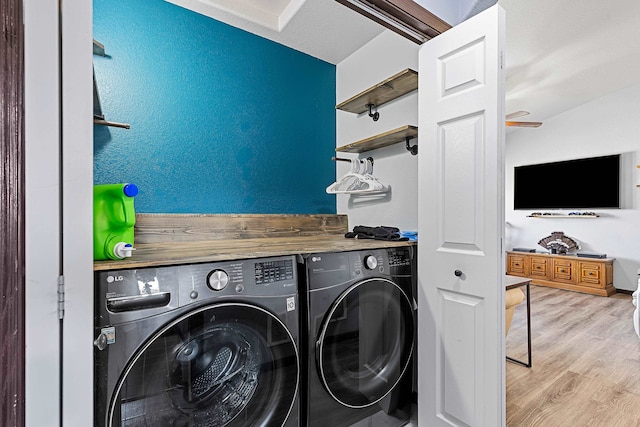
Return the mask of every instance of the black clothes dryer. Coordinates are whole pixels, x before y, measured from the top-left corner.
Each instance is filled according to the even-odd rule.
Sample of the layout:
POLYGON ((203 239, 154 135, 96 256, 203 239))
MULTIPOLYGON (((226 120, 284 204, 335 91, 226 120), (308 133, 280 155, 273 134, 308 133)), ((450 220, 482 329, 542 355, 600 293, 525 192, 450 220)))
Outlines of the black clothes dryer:
POLYGON ((410 420, 413 385, 413 362, 416 320, 413 292, 415 284, 414 247, 407 246, 394 248, 332 253, 312 254, 304 257, 301 263, 305 278, 301 298, 303 321, 301 326, 307 330, 302 346, 305 377, 303 377, 302 418, 307 426, 403 426, 410 420))
POLYGON ((95 426, 166 426, 215 427, 278 426, 293 427, 299 425, 299 391, 300 364, 298 348, 299 325, 296 259, 292 256, 189 265, 99 272, 95 275, 97 294, 95 312, 95 426))

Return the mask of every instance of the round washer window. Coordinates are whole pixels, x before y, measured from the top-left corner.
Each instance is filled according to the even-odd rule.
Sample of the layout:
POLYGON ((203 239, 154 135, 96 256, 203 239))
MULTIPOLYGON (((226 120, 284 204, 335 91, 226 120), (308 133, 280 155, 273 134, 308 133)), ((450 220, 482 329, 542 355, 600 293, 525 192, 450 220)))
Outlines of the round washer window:
POLYGON ((328 392, 339 402, 348 407, 359 408, 369 406, 381 400, 396 386, 410 363, 413 350, 414 332, 414 319, 412 305, 406 294, 394 283, 388 280, 379 278, 363 281, 350 288, 341 295, 331 307, 322 325, 316 347, 317 353, 316 361, 319 374, 328 392))
POLYGON ((180 426, 209 427, 263 425, 282 426, 286 420, 292 408, 298 388, 299 360, 294 340, 284 324, 274 315, 258 307, 245 304, 219 304, 201 308, 188 313, 158 331, 134 356, 123 373, 116 387, 116 396, 112 399, 108 415, 108 426, 180 426))

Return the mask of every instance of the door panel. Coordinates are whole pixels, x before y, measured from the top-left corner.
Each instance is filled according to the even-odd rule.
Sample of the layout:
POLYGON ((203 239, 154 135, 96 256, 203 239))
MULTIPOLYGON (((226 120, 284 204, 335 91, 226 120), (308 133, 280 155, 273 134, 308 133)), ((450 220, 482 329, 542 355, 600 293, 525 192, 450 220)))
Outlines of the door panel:
POLYGON ((493 426, 504 425, 504 260, 502 246, 504 230, 504 77, 502 66, 504 15, 500 6, 495 6, 423 44, 419 54, 419 126, 422 145, 419 161, 419 269, 418 310, 419 346, 418 419, 421 426, 493 426))
POLYGON ((456 251, 478 252, 482 251, 483 230, 482 226, 483 220, 482 198, 460 196, 470 190, 472 195, 477 195, 482 191, 483 171, 477 170, 477 158, 482 154, 484 131, 483 118, 481 113, 475 113, 469 116, 464 116, 441 124, 438 134, 437 147, 439 152, 441 172, 438 183, 440 193, 438 198, 441 202, 441 209, 438 216, 439 229, 442 233, 439 251, 456 251))
POLYGON ((443 339, 438 354, 442 368, 437 382, 444 385, 443 412, 447 419, 456 420, 456 424, 463 425, 473 425, 473 409, 475 404, 474 389, 457 386, 464 385, 470 377, 482 382, 482 370, 478 371, 479 366, 475 363, 467 363, 466 355, 477 354, 482 350, 477 348, 481 343, 476 340, 477 331, 473 328, 461 328, 460 325, 477 325, 482 322, 480 306, 483 302, 480 298, 444 290, 440 290, 440 323, 443 329, 442 335, 443 339))
POLYGON ((438 66, 442 68, 440 71, 444 79, 442 97, 454 95, 462 90, 474 88, 474 86, 483 85, 485 77, 484 72, 484 68, 481 66, 483 61, 484 39, 480 38, 445 55, 439 59, 438 66))

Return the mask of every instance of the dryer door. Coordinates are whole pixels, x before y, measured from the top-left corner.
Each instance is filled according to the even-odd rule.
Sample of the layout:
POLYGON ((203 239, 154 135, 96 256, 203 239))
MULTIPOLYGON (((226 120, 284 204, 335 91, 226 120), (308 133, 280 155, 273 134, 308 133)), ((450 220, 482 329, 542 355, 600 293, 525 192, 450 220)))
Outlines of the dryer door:
POLYGON ((396 385, 409 365, 413 349, 414 333, 414 316, 411 301, 398 285, 386 279, 376 278, 360 282, 351 287, 339 296, 329 310, 322 324, 316 346, 316 359, 319 375, 325 387, 335 400, 348 407, 361 408, 375 404, 386 396, 396 385))
POLYGON ((107 426, 239 426, 260 425, 283 426, 294 405, 298 388, 299 360, 295 341, 286 327, 276 316, 258 307, 246 304, 229 303, 205 306, 187 313, 159 330, 130 360, 118 382, 107 415, 107 426))

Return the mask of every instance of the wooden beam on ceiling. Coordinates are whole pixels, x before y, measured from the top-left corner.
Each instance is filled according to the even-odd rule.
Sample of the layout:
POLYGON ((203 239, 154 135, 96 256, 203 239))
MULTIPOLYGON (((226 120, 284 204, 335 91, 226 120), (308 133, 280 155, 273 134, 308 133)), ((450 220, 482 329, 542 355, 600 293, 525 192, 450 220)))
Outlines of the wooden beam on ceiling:
POLYGON ((451 28, 450 25, 423 7, 411 0, 335 0, 338 2, 418 44, 421 44, 434 37, 451 28))

